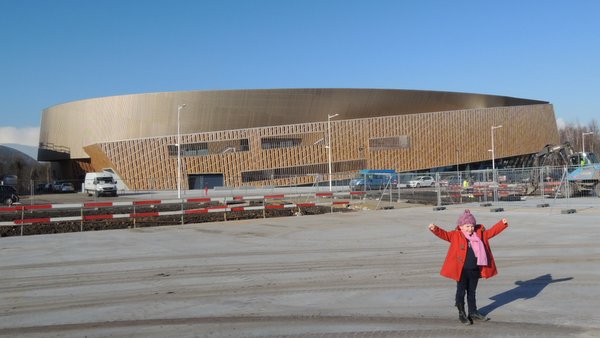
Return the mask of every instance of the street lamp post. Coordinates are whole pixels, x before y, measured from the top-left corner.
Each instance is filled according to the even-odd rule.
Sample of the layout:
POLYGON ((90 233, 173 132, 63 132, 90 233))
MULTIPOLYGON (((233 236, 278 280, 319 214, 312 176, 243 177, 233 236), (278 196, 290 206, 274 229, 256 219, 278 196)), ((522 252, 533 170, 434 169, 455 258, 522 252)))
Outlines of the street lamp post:
POLYGON ((177 195, 179 200, 181 197, 181 154, 180 147, 181 149, 180 128, 180 112, 182 108, 186 107, 186 104, 179 104, 177 110, 177 189, 178 193, 177 195))
POLYGON ((456 150, 456 165, 457 181, 459 178, 459 150, 458 148, 454 149, 456 150))
POLYGON ((495 156, 494 135, 494 130, 503 127, 502 125, 497 125, 499 126, 491 126, 491 140, 492 168, 493 184, 494 192, 494 202, 497 202, 497 183, 495 165, 495 156))
POLYGON ((592 135, 595 133, 593 132, 585 132, 583 133, 582 134, 582 152, 585 153, 585 136, 588 135, 592 135))
POLYGON ((329 184, 329 191, 332 191, 332 157, 331 136, 331 119, 339 115, 340 114, 336 114, 330 115, 328 113, 328 123, 327 127, 328 135, 328 146, 327 144, 328 152, 328 164, 329 184))

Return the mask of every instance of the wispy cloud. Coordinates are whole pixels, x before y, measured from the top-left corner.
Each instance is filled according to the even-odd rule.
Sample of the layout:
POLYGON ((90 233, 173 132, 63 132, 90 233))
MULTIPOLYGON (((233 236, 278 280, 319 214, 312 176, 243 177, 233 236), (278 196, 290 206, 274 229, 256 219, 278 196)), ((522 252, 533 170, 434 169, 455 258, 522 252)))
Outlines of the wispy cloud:
POLYGON ((562 118, 557 118, 556 121, 557 126, 559 129, 563 129, 566 125, 566 121, 562 118))
POLYGON ((10 143, 11 144, 19 144, 38 147, 40 127, 25 127, 21 128, 13 127, 0 127, 0 144, 10 143))

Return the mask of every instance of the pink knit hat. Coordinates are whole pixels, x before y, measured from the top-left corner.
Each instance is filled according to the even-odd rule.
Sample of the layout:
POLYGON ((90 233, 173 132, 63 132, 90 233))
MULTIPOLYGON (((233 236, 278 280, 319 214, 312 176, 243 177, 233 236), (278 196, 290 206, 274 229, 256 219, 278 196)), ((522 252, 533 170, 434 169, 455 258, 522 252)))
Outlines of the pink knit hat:
POLYGON ((458 218, 457 222, 457 226, 461 226, 465 224, 471 224, 475 225, 476 224, 476 220, 474 216, 471 214, 470 210, 466 209, 462 215, 458 218))

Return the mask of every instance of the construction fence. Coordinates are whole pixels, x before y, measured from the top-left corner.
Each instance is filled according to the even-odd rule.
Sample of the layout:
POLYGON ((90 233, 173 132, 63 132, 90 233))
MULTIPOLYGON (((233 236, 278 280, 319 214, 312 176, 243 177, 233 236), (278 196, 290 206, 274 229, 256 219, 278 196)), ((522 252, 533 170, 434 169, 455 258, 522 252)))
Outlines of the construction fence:
MULTIPOLYGON (((62 232, 114 229, 210 222, 250 218, 261 218, 349 211, 367 209, 392 209, 398 207, 407 207, 406 203, 417 203, 434 206, 441 211, 448 205, 457 205, 477 202, 484 206, 493 206, 492 210, 503 211, 501 207, 517 201, 523 201, 530 206, 560 206, 568 213, 576 212, 572 206, 585 204, 586 209, 592 209, 600 205, 598 179, 583 180, 575 174, 585 168, 578 167, 544 167, 536 168, 417 173, 396 173, 390 170, 363 170, 351 176, 323 176, 312 185, 288 187, 220 187, 206 190, 190 189, 179 191, 120 191, 118 197, 87 196, 76 190, 59 191, 63 194, 73 193, 70 198, 59 201, 53 187, 45 188, 48 184, 31 182, 31 186, 43 188, 41 192, 32 189, 32 195, 24 195, 21 201, 10 206, 0 206, 0 237, 62 232)), ((62 187, 66 183, 56 183, 51 186, 62 187)), ((74 181, 71 185, 75 187, 78 183, 74 181)))
MULTIPOLYGON (((543 198, 577 198, 596 197, 600 195, 600 185, 598 185, 598 172, 592 173, 592 179, 578 179, 572 175, 580 167, 539 167, 535 168, 488 169, 482 170, 408 173, 394 173, 388 170, 364 170, 331 175, 323 174, 310 175, 312 183, 285 187, 272 185, 231 187, 221 186, 211 188, 188 189, 186 184, 182 184, 180 189, 164 190, 153 189, 145 190, 131 190, 120 184, 119 195, 155 192, 165 194, 178 192, 180 196, 186 197, 203 196, 232 196, 256 192, 260 194, 278 194, 282 189, 289 193, 303 193, 333 191, 363 191, 363 198, 393 201, 407 200, 438 205, 472 202, 486 202, 504 200, 515 200, 529 196, 537 196, 543 198)), ((82 193, 83 182, 79 180, 65 180, 50 182, 31 180, 28 189, 20 189, 19 194, 25 200, 52 193, 82 193)), ((162 186, 152 178, 147 178, 147 186, 162 186)), ((591 167, 585 169, 595 170, 591 167)))

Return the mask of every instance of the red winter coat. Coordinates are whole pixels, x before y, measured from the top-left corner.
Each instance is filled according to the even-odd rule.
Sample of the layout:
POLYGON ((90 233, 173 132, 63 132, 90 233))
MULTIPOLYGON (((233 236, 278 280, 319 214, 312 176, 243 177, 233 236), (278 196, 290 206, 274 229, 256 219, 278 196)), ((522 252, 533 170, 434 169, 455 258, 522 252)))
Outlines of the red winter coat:
MULTIPOLYGON (((458 225, 455 231, 446 231, 439 227, 432 231, 435 235, 442 239, 450 242, 450 246, 444 263, 440 273, 442 276, 459 281, 466 257, 467 251, 467 240, 458 225)), ((482 224, 475 225, 475 231, 482 240, 484 244, 487 256, 488 266, 481 266, 481 277, 486 278, 490 278, 498 273, 488 240, 495 236, 507 228, 509 225, 500 221, 487 231, 482 224)))

